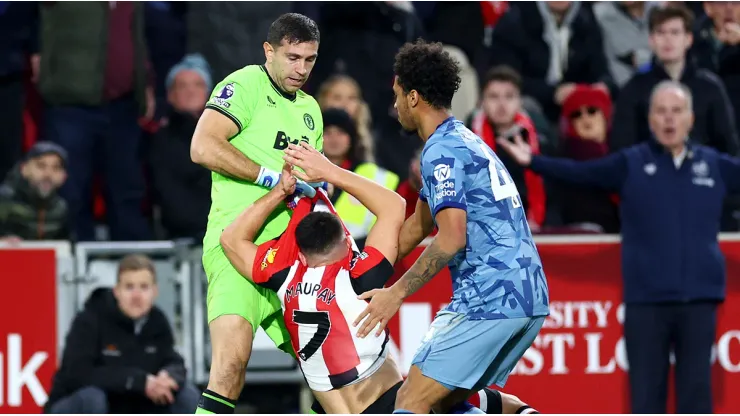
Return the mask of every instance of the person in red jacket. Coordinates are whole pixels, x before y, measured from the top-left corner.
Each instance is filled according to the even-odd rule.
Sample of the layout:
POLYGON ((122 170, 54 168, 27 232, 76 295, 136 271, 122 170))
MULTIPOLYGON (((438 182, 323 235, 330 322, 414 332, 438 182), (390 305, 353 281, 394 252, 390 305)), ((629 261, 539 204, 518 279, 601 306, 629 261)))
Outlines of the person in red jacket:
MULTIPOLYGON (((513 69, 507 66, 497 66, 488 71, 482 85, 482 93, 481 108, 473 113, 468 123, 469 128, 480 137, 495 151, 497 138, 508 138, 512 139, 519 134, 530 146, 534 154, 539 154, 539 146, 538 137, 532 121, 522 108, 521 97, 521 76, 513 69)), ((528 221, 533 232, 538 231, 544 223, 546 208, 546 197, 542 178, 534 173, 529 169, 520 167, 504 152, 496 152, 499 157, 511 175, 522 198, 528 221)))

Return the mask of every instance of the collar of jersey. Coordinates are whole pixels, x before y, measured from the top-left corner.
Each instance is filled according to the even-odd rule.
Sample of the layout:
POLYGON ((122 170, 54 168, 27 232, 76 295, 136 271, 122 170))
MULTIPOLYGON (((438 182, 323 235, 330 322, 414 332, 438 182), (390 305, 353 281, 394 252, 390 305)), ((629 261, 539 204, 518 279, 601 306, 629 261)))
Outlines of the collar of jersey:
POLYGON ((427 143, 436 137, 443 137, 446 132, 441 128, 444 126, 448 123, 452 123, 454 124, 457 119, 453 116, 450 116, 440 123, 435 130, 429 137, 427 140, 427 143))
POLYGON ((267 77, 269 79, 272 86, 275 91, 285 98, 291 101, 295 101, 297 96, 296 94, 290 94, 285 92, 279 88, 279 87, 269 74, 269 73, 264 65, 261 65, 261 68, 267 77))

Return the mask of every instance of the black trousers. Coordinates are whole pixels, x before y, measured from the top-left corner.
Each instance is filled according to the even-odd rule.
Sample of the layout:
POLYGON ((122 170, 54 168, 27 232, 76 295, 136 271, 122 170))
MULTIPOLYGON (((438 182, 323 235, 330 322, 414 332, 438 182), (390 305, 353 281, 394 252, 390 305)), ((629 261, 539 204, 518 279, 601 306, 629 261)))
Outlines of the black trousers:
POLYGON ((23 117, 24 95, 23 82, 20 73, 8 76, 0 76, 0 182, 4 179, 6 175, 22 157, 23 131, 23 117))
POLYGON ((631 413, 648 413, 657 414, 666 413, 669 360, 670 351, 674 350, 675 362, 676 412, 681 414, 696 413, 708 414, 713 412, 711 383, 711 349, 715 339, 717 302, 702 302, 659 304, 626 304, 624 330, 629 369, 631 413))

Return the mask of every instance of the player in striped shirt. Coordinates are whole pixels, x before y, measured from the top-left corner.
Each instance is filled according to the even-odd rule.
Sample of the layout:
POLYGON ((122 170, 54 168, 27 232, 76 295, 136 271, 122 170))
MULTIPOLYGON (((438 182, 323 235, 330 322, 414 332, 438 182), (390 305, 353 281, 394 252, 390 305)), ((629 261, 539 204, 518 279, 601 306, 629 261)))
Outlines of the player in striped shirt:
MULTIPOLYGON (((314 411, 321 414, 325 408, 329 413, 391 413, 402 378, 396 364, 387 354, 388 332, 382 337, 358 338, 352 326, 354 319, 367 305, 366 301, 357 299, 358 293, 383 286, 393 273, 392 263, 397 259, 398 237, 404 216, 404 202, 397 194, 371 181, 335 166, 310 146, 291 146, 285 156, 313 176, 319 175, 356 198, 377 216, 377 220, 367 238, 365 250, 361 254, 322 190, 313 198, 304 197, 298 202, 286 231, 280 237, 259 245, 253 243, 256 234, 268 217, 294 189, 296 179, 286 166, 283 171, 280 183, 270 192, 245 211, 222 233, 221 242, 227 257, 241 274, 255 283, 276 292, 282 303, 286 325, 290 334, 293 347, 307 381, 320 404, 314 405, 314 411)), ((502 396, 494 391, 483 391, 473 399, 489 402, 489 408, 496 413, 532 410, 512 396, 502 396)))

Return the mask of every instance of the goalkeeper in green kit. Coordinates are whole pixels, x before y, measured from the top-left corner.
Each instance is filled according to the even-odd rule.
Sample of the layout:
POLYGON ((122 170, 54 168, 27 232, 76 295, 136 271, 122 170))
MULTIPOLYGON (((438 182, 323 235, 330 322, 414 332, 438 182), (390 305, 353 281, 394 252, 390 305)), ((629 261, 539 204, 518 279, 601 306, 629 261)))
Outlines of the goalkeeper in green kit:
MULTIPOLYGON (((208 280, 207 307, 212 353, 209 383, 199 402, 196 413, 232 413, 243 386, 254 335, 260 325, 279 348, 291 354, 290 338, 283 321, 280 301, 274 292, 258 287, 240 275, 225 256, 219 242, 222 231, 248 206, 252 204, 277 184, 283 162, 283 154, 289 143, 304 141, 321 151, 323 124, 319 107, 315 99, 299 90, 307 80, 316 60, 319 44, 319 31, 315 22, 303 15, 291 13, 283 15, 272 23, 264 46, 266 65, 251 65, 234 72, 216 86, 196 129, 191 144, 191 159, 212 171, 212 203, 203 244, 203 264, 208 280)), ((278 237, 286 229, 290 216, 289 211, 285 209, 273 214, 256 240, 256 244, 278 237)), ((296 191, 312 197, 317 185, 300 182, 296 191)))

